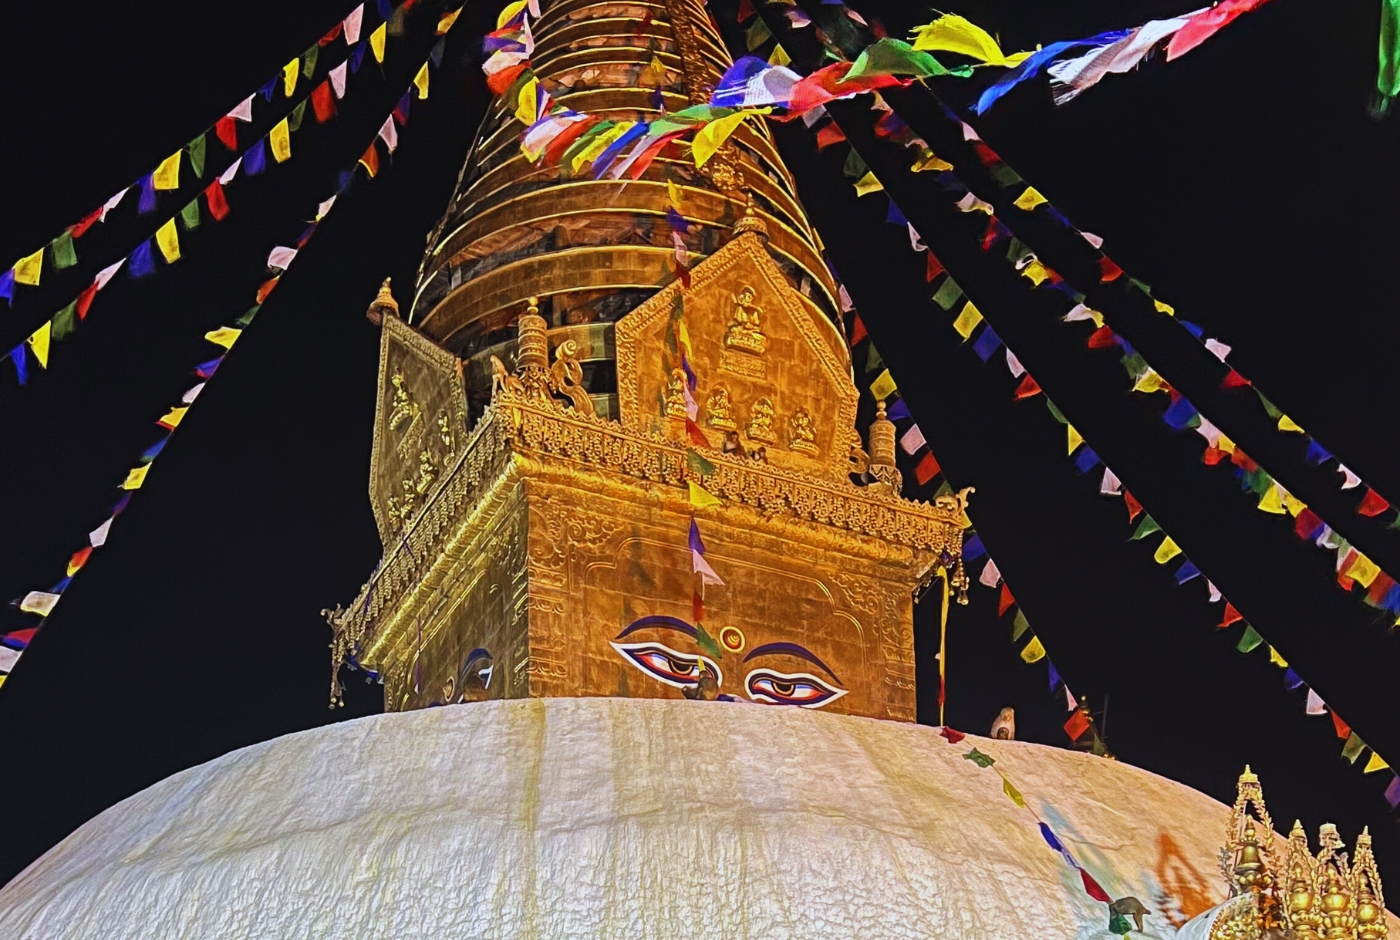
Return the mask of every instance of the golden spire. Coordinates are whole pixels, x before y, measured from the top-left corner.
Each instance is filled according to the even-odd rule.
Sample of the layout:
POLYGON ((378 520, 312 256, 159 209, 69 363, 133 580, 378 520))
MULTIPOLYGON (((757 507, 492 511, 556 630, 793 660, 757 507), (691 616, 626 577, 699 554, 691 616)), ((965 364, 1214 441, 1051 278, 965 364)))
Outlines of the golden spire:
POLYGON ((384 314, 388 314, 399 317, 399 308, 391 290, 391 278, 386 277, 382 283, 376 297, 369 307, 366 314, 368 319, 376 326, 381 325, 384 314))

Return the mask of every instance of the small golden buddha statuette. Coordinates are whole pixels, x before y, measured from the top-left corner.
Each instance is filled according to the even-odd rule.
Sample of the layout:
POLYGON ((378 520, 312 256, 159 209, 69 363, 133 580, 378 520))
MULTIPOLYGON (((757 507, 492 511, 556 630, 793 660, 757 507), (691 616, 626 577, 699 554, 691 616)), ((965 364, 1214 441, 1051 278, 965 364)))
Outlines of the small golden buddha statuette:
POLYGON ((755 303, 756 293, 752 287, 745 286, 733 297, 734 307, 730 323, 725 333, 724 342, 726 347, 760 355, 767 351, 767 337, 761 330, 762 308, 755 303))

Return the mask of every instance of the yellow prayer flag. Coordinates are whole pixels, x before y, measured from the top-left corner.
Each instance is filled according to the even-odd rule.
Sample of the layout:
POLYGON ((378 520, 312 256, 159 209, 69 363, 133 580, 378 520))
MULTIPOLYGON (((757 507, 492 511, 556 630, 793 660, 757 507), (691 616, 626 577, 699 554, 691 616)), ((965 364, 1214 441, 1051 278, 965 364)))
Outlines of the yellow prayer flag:
POLYGON ((381 23, 379 27, 370 35, 369 40, 370 47, 376 62, 383 64, 385 56, 385 47, 387 31, 387 23, 381 23))
POLYGON ((1281 415, 1278 421, 1278 429, 1283 432, 1306 433, 1302 428, 1286 415, 1281 415))
POLYGON ((913 48, 919 51, 948 51, 979 59, 992 66, 1014 67, 1030 56, 1031 52, 1022 52, 1009 56, 1005 55, 994 38, 984 30, 961 16, 954 14, 945 14, 933 22, 915 29, 913 48))
POLYGON ((1033 663, 1038 661, 1046 656, 1046 651, 1038 637, 1033 637, 1029 644, 1021 651, 1020 656, 1026 664, 1033 663))
POLYGON ((953 327, 965 341, 969 338, 971 333, 983 318, 980 312, 971 301, 968 301, 954 322, 953 327))
POLYGON ((1146 372, 1137 379, 1132 389, 1133 392, 1154 393, 1162 390, 1164 384, 1161 376, 1153 370, 1149 368, 1146 372))
POLYGON ((413 83, 418 92, 418 97, 420 100, 428 98, 429 82, 429 64, 425 62, 413 79, 413 83))
POLYGON ((50 345, 52 326, 52 320, 46 322, 26 339, 41 367, 47 368, 48 356, 50 345))
POLYGON ((1049 201, 1033 187, 1029 187, 1012 203, 1018 208, 1024 211, 1029 212, 1038 206, 1049 201))
POLYGON ((1026 804, 1020 792, 1013 786, 1009 780, 1003 776, 1003 788, 1004 792, 1018 807, 1025 808, 1026 804))
POLYGON ((273 155, 277 162, 284 162, 291 158, 290 131, 288 119, 284 118, 269 131, 268 138, 273 155))
POLYGON ((1307 508, 1306 504, 1301 500, 1289 493, 1283 492, 1283 504, 1285 508, 1290 516, 1297 517, 1303 510, 1307 508))
POLYGON ((707 123, 696 132, 692 145, 692 156, 696 167, 701 168, 724 144, 728 139, 747 118, 755 114, 767 114, 772 109, 765 109, 740 111, 707 123))
POLYGON ((528 5, 528 0, 516 0, 507 5, 499 14, 496 29, 503 29, 508 22, 522 11, 526 9, 528 5))
POLYGON ((693 355, 689 334, 685 321, 682 319, 676 322, 677 337, 678 343, 689 356, 693 355))
POLYGON ((862 196, 883 190, 883 186, 872 172, 867 172, 864 176, 855 183, 854 187, 858 196, 862 196))
POLYGON ((457 10, 444 14, 440 19, 436 29, 436 35, 444 35, 451 29, 460 15, 463 8, 459 7, 457 10))
POLYGON ((1153 558, 1159 564, 1164 564, 1181 553, 1181 550, 1170 536, 1167 536, 1155 552, 1153 558))
POLYGON ((1037 259, 1032 259, 1021 272, 1021 275, 1032 281, 1033 285, 1037 287, 1049 277, 1049 269, 1037 259))
POLYGON ((1078 446, 1083 443, 1082 435, 1071 425, 1066 425, 1067 431, 1067 454, 1072 455, 1078 446))
POLYGON ((121 487, 123 490, 133 490, 141 488, 145 478, 151 465, 148 464, 131 469, 121 487))
POLYGON ((180 250, 175 219, 172 217, 157 230, 155 238, 158 246, 167 263, 173 263, 180 259, 180 250))
POLYGON ((188 410, 188 406, 178 406, 173 408, 157 422, 160 425, 172 430, 178 426, 188 410))
POLYGON ((768 61, 771 65, 782 67, 789 65, 792 60, 781 45, 775 45, 773 51, 770 55, 768 61))
POLYGON ((1287 669, 1289 665, 1278 652, 1275 648, 1269 645, 1270 662, 1280 668, 1287 669))
POLYGON ((954 170, 953 165, 937 156, 932 150, 925 148, 910 169, 914 173, 929 171, 937 172, 954 170))
POLYGON ((153 185, 156 190, 174 190, 179 188, 179 174, 183 151, 178 151, 161 162, 153 174, 153 185))
POLYGON ((223 327, 216 330, 206 333, 204 339, 228 349, 234 344, 241 335, 242 330, 233 328, 223 327))
POLYGON ((1159 300, 1154 299, 1154 306, 1157 311, 1173 317, 1175 312, 1173 307, 1159 300))
POLYGON ((538 79, 532 76, 522 87, 518 96, 515 116, 520 123, 528 127, 534 124, 537 119, 538 79))
POLYGON ((592 139, 573 159, 571 165, 573 172, 578 173, 583 166, 590 163, 599 156, 613 143, 634 126, 635 122, 622 121, 592 139))
POLYGON ((13 267, 16 283, 37 287, 40 283, 44 250, 42 247, 34 253, 17 261, 13 267))
POLYGON ((1258 510, 1275 514, 1285 514, 1282 493, 1277 483, 1272 483, 1262 496, 1258 504, 1258 510))
POLYGON ((1363 773, 1372 773, 1389 767, 1388 763, 1377 753, 1373 750, 1371 756, 1363 770, 1363 773))
POLYGON ((1222 433, 1219 437, 1216 448, 1224 453, 1231 454, 1235 452, 1236 446, 1232 439, 1222 433))
POLYGON ((1369 588, 1380 573, 1380 568, 1366 556, 1358 552, 1348 569, 1342 573, 1351 578, 1364 588, 1369 588))
POLYGON ((0 675, 0 687, 2 687, 8 676, 8 674, 0 675))
POLYGON ((880 374, 870 385, 870 390, 874 398, 878 401, 886 400, 897 390, 897 386, 888 369, 884 369, 880 374))
POLYGON ((688 481, 689 491, 689 501, 692 506, 699 508, 708 508, 722 504, 721 500, 693 481, 688 481))
POLYGON ((667 187, 668 199, 672 207, 678 212, 682 212, 680 190, 672 180, 667 179, 667 187))
POLYGON ((300 56, 290 61, 283 69, 284 83, 284 89, 286 97, 291 97, 295 90, 300 72, 300 56))

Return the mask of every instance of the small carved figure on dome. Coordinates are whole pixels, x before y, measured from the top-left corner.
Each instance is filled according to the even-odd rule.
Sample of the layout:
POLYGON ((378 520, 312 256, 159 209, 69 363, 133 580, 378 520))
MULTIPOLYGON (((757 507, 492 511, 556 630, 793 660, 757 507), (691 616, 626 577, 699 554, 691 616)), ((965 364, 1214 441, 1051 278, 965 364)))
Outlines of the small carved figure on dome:
POLYGON ((494 355, 490 355, 490 359, 492 378, 492 398, 501 391, 524 394, 524 387, 519 378, 511 374, 500 359, 494 355))
POLYGON ((750 422, 747 429, 747 436, 752 440, 767 443, 773 443, 777 440, 773 428, 773 424, 775 412, 774 407, 770 399, 766 397, 760 397, 752 406, 750 410, 750 422))
POLYGON ((425 450, 420 453, 418 478, 413 488, 418 495, 423 495, 431 486, 437 475, 437 471, 431 459, 430 451, 425 450))
POLYGON ((685 372, 679 368, 674 368, 667 384, 665 403, 665 412, 667 417, 675 417, 683 419, 688 417, 688 403, 686 399, 687 379, 685 372))
POLYGON ((733 432, 737 429, 737 423, 732 419, 730 393, 724 385, 718 385, 711 393, 706 403, 707 419, 708 426, 733 432))
POLYGON ((390 379, 393 389, 392 409, 390 414, 389 423, 390 428, 397 431, 417 416, 419 410, 417 405, 413 402, 406 385, 406 379, 402 372, 396 370, 390 379))
POLYGON ((1003 707, 991 726, 990 737, 999 740, 1015 740, 1015 716, 1014 709, 1010 707, 1003 707))
POLYGON ((443 444, 446 456, 450 458, 454 453, 455 442, 451 427, 451 421, 446 409, 439 412, 437 420, 439 430, 440 438, 443 444))
POLYGON ((813 420, 805 408, 799 408, 789 420, 789 427, 791 436, 789 447, 793 450, 815 458, 820 452, 816 444, 816 434, 813 420))
POLYGON ((730 323, 726 331, 724 339, 726 347, 761 355, 767 350, 767 337, 761 330, 762 308, 754 303, 757 294, 752 287, 746 285, 733 297, 734 307, 730 323))

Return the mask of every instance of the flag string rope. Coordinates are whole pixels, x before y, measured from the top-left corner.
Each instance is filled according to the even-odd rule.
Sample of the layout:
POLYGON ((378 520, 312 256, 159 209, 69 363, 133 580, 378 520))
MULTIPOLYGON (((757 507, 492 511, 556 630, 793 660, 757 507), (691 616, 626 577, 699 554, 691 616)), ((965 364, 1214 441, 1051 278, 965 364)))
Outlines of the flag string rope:
MULTIPOLYGON (((89 534, 88 544, 71 556, 64 577, 47 591, 31 591, 18 601, 19 610, 39 618, 29 626, 0 636, 0 688, 4 684, 25 651, 48 620, 73 578, 87 565, 94 550, 106 545, 113 522, 127 507, 135 491, 142 488, 151 467, 217 370, 267 298, 341 196, 346 193, 358 169, 363 167, 371 180, 379 173, 378 145, 383 139, 381 130, 372 138, 365 152, 342 175, 337 191, 318 205, 315 221, 298 237, 296 249, 276 246, 269 256, 270 277, 259 285, 255 295, 257 303, 230 326, 207 332, 204 338, 222 350, 215 358, 196 365, 194 372, 201 381, 182 394, 181 404, 172 407, 155 423, 166 431, 165 435, 142 453, 137 466, 129 470, 120 487, 124 492, 104 522, 89 534)), ((417 88, 420 98, 426 98, 427 83, 423 76, 433 60, 430 55, 409 86, 409 92, 417 88)), ((446 18, 438 26, 444 36, 453 23, 446 18)), ((397 143, 383 142, 391 155, 397 143)))
MULTIPOLYGON (((237 150, 237 123, 253 122, 253 103, 260 94, 270 103, 279 84, 285 88, 286 97, 291 97, 299 77, 311 78, 321 49, 343 36, 348 47, 359 43, 363 22, 364 3, 360 3, 305 52, 295 58, 256 91, 244 98, 230 111, 143 177, 123 188, 105 203, 86 215, 44 246, 22 258, 0 275, 0 296, 13 304, 14 285, 39 286, 46 253, 60 271, 73 265, 67 262, 74 257, 73 240, 82 236, 96 223, 105 221, 107 215, 131 189, 144 186, 147 180, 155 180, 156 189, 174 189, 178 186, 164 186, 161 175, 178 177, 178 167, 183 154, 188 153, 191 161, 203 162, 206 142, 211 133, 230 150, 237 150)), ((376 48, 376 55, 381 61, 389 18, 393 11, 387 0, 379 0, 378 8, 384 20, 366 42, 376 48)), ((401 9, 409 9, 420 0, 406 0, 401 9)))
MULTIPOLYGON (((311 102, 317 123, 327 123, 339 114, 335 101, 343 101, 350 91, 344 68, 357 75, 362 57, 353 53, 333 69, 330 76, 306 94, 275 125, 236 154, 235 158, 182 208, 140 241, 136 249, 99 272, 89 286, 8 352, 20 386, 27 385, 30 377, 29 358, 37 362, 41 369, 47 369, 54 343, 69 338, 84 320, 97 296, 124 267, 132 280, 150 276, 158 271, 152 241, 167 266, 176 263, 183 255, 179 229, 183 228, 187 238, 201 223, 199 200, 202 195, 208 215, 218 223, 230 213, 225 191, 241 170, 244 177, 261 175, 267 167, 269 148, 276 165, 291 159, 291 135, 300 129, 307 104, 311 102)), ((204 179, 203 146, 183 149, 172 156, 167 178, 175 186, 165 187, 154 185, 155 174, 148 174, 142 181, 123 191, 106 205, 109 212, 132 187, 142 189, 142 214, 155 210, 155 194, 165 188, 177 188, 182 156, 187 153, 196 176, 204 179)), ((399 103, 407 114, 406 98, 399 103)))

